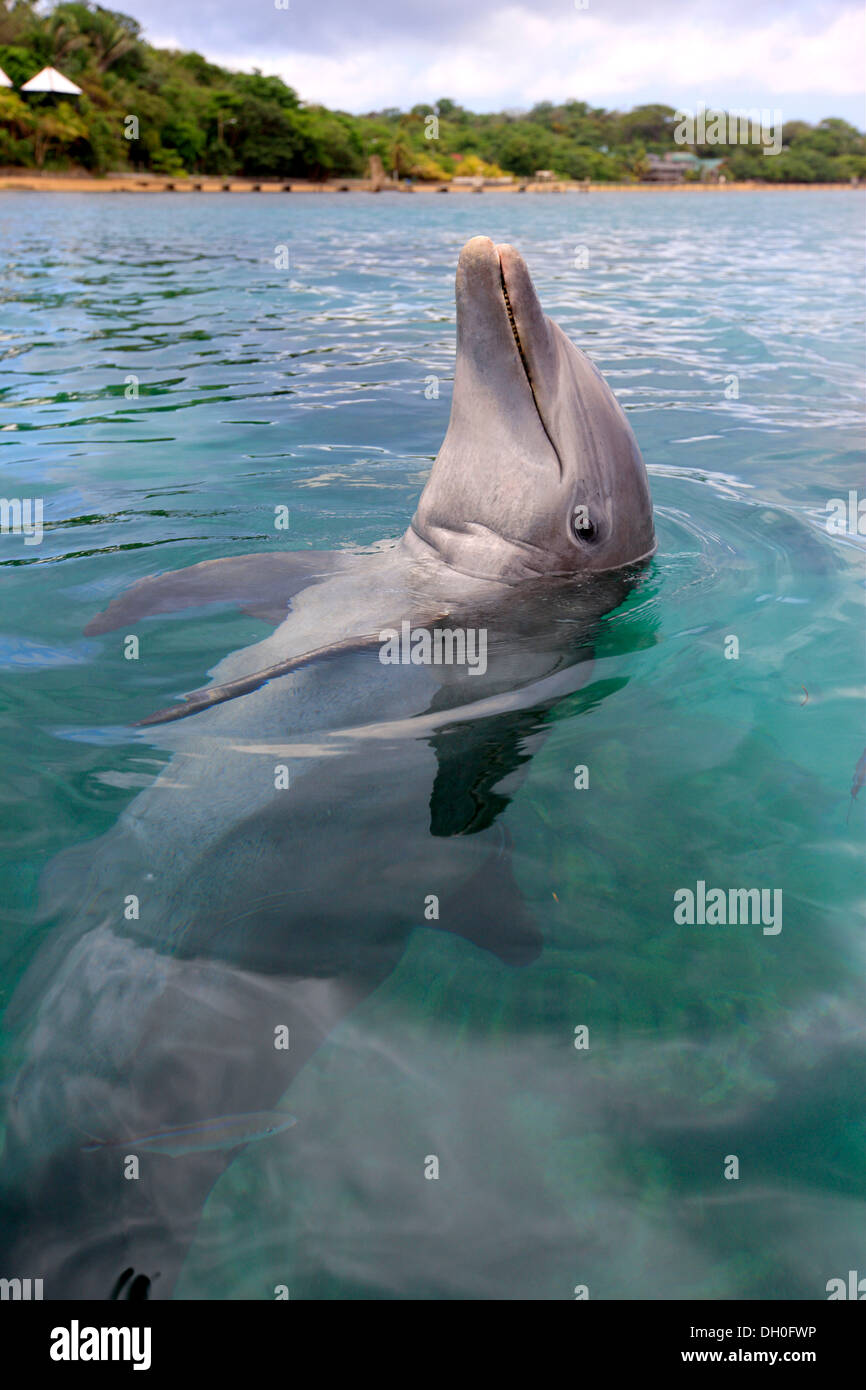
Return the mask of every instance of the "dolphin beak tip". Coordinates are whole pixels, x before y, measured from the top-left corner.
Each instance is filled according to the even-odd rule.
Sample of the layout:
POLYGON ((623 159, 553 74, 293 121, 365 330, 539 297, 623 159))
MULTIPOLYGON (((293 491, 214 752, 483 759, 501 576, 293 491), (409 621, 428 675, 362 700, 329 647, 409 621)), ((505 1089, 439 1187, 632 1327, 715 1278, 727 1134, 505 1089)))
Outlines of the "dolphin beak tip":
POLYGON ((490 237, 480 235, 471 238, 464 245, 460 253, 458 264, 458 268, 465 267, 469 264, 480 261, 486 261, 491 259, 491 253, 495 253, 496 249, 490 237))

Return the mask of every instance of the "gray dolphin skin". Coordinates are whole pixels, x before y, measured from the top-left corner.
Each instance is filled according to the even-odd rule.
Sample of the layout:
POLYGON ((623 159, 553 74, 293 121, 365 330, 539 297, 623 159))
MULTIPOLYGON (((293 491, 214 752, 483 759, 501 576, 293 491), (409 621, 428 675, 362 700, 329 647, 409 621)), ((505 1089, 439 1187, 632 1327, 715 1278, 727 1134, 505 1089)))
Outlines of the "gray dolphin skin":
POLYGON ((290 1082, 338 1023, 391 974, 417 927, 456 933, 516 969, 537 959, 543 943, 512 872, 512 841, 499 816, 517 790, 557 702, 586 686, 585 700, 605 698, 605 682, 592 683, 592 642, 601 617, 625 599, 656 546, 645 466, 623 411, 595 367, 544 314, 519 253, 476 236, 462 250, 457 270, 457 359, 449 429, 406 535, 362 553, 303 551, 219 559, 143 580, 91 622, 88 632, 132 631, 174 612, 230 603, 276 626, 263 640, 223 659, 208 686, 159 711, 143 708, 139 738, 163 750, 164 768, 102 839, 61 854, 45 872, 42 895, 45 937, 9 1009, 22 1060, 9 1107, 0 1179, 0 1276, 43 1278, 45 1298, 170 1297, 211 1189, 247 1141, 291 1146, 305 1119, 291 1101, 290 1082), (232 1142, 179 1144, 169 1153, 151 1137, 223 1127, 232 1142), (466 661, 426 659, 442 632, 466 637, 466 661), (285 1108, 298 1120, 285 1134, 240 1123, 285 1108), (384 644, 404 635, 407 624, 414 646, 385 661, 384 644), (424 912, 431 894, 439 900, 438 920, 424 912), (124 1176, 134 1154, 140 1176, 124 1176))

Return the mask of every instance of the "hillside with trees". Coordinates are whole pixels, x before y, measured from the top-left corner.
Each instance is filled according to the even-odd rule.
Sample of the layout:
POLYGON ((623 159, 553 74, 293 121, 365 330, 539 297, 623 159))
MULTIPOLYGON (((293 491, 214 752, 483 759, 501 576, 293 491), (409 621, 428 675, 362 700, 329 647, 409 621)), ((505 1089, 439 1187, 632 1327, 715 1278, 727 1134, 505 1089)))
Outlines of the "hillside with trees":
MULTIPOLYGON (((458 174, 530 176, 544 168, 563 178, 614 181, 639 179, 645 174, 648 156, 674 151, 675 108, 648 104, 628 112, 610 111, 576 100, 539 103, 528 112, 474 113, 443 97, 434 104, 355 115, 308 103, 277 77, 229 71, 206 61, 200 54, 160 50, 145 42, 136 19, 91 3, 59 3, 43 14, 32 0, 0 0, 0 65, 14 86, 0 88, 0 167, 54 170, 139 171, 167 175, 236 175, 315 179, 364 176, 372 154, 380 157, 385 170, 402 178, 447 180, 458 174), (66 100, 20 93, 20 86, 45 66, 53 66, 83 89, 80 97, 66 100)), ((831 117, 815 126, 796 120, 784 125, 782 154, 766 159, 758 146, 712 146, 695 150, 700 156, 724 156, 726 178, 826 183, 866 177, 866 137, 845 121, 831 117)))

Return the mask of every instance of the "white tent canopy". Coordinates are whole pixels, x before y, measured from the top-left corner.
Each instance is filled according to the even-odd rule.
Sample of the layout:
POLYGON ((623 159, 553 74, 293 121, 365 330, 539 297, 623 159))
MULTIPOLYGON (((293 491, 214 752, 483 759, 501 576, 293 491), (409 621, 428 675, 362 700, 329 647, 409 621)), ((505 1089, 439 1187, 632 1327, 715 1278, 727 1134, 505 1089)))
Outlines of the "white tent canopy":
POLYGON ((83 90, 52 67, 45 67, 31 79, 22 85, 21 91, 35 93, 46 92, 70 95, 81 95, 83 90))
POLYGON ((14 84, 2 68, 0 68, 0 88, 12 88, 14 84))

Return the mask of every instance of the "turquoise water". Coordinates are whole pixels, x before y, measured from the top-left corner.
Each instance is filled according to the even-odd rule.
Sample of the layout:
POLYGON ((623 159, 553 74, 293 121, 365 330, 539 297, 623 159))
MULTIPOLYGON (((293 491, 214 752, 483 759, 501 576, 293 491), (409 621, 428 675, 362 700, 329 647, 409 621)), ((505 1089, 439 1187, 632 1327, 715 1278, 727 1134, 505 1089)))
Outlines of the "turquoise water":
MULTIPOLYGON (((260 1299, 284 1284, 295 1298, 572 1298, 579 1284, 594 1298, 824 1298, 827 1280, 863 1269, 866 1180, 863 822, 866 798, 848 795, 864 743, 863 536, 828 532, 828 501, 863 489, 863 197, 844 193, 329 198, 3 195, 0 434, 3 496, 46 499, 42 544, 0 536, 0 734, 4 919, 0 987, 5 1005, 40 942, 63 929, 37 910, 38 878, 56 853, 106 833, 166 759, 127 724, 203 683, 218 659, 266 631, 254 619, 214 612, 154 626, 147 662, 122 662, 118 634, 85 639, 84 625, 134 579, 208 558, 274 547, 274 505, 290 508, 292 548, 363 547, 404 531, 447 424, 454 357, 453 272, 461 244, 479 232, 524 253, 546 311, 596 361, 627 411, 649 469, 660 549, 630 600, 601 623, 591 692, 562 698, 501 821, 513 843, 515 876, 545 943, 535 964, 510 968, 463 939, 418 927, 390 976, 345 1019, 291 1083, 283 1103, 299 1120, 285 1135, 249 1145, 215 1186, 174 1296, 260 1299), (781 889, 784 925, 687 926, 674 922, 674 893, 703 879, 709 886, 781 889), (589 767, 590 788, 574 789, 575 765, 589 767), (424 1179, 426 1156, 439 1156, 439 1180, 424 1179), (589 1026, 589 1049, 573 1046, 579 1026, 589 1026), (724 1178, 728 1156, 739 1158, 739 1178, 724 1178)), ((7 1096, 27 1045, 12 1027, 1 1052, 7 1096)))

